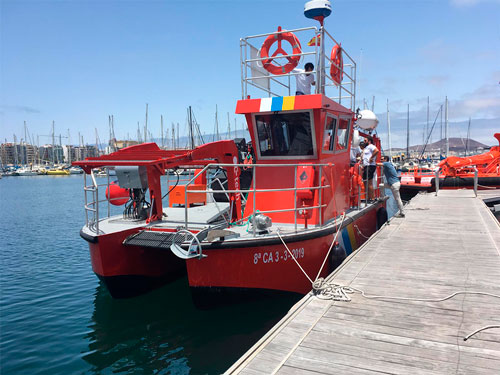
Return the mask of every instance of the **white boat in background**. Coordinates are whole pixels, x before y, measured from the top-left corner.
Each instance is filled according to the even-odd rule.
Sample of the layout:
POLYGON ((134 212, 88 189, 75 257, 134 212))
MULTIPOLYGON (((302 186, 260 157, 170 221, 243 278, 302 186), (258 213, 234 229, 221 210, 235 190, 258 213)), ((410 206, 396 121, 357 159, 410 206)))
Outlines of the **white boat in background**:
POLYGON ((35 171, 27 167, 23 167, 18 169, 17 169, 14 174, 16 176, 34 176, 38 175, 37 171, 35 171))
POLYGON ((69 168, 70 174, 82 174, 83 172, 83 170, 81 168, 77 167, 71 167, 69 168))

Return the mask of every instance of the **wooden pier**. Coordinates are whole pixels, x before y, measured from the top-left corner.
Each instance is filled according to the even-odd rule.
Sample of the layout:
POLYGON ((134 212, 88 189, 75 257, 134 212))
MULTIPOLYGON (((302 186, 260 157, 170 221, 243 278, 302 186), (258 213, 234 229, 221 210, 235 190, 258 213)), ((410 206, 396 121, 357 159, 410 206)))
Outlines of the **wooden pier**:
MULTIPOLYGON (((460 291, 476 291, 500 295, 500 225, 482 201, 470 190, 441 191, 436 197, 434 193, 416 195, 407 206, 406 218, 394 218, 342 264, 327 280, 334 283, 361 289, 368 295, 403 297, 410 299, 368 299, 357 293, 351 294, 352 300, 348 302, 323 300, 309 294, 296 304, 284 318, 228 370, 226 374, 406 374, 500 374, 500 329, 485 330, 464 341, 464 337, 477 329, 490 325, 500 325, 500 299, 489 295, 461 294, 441 302, 424 302, 411 299, 438 299, 460 291)), ((298 269, 296 277, 304 277, 298 269)))

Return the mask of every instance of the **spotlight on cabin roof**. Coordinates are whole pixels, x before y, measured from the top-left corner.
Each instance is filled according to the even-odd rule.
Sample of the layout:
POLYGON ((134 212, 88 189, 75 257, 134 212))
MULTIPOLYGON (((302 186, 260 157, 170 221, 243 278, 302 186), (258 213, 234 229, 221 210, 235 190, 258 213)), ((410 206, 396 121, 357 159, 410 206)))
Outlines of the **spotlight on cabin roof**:
POLYGON ((304 9, 304 15, 308 18, 315 19, 319 20, 329 16, 331 14, 332 10, 331 4, 329 0, 311 0, 306 3, 304 9))
POLYGON ((372 130, 376 128, 379 122, 375 113, 370 110, 365 109, 360 111, 359 114, 356 124, 359 128, 366 130, 372 130))

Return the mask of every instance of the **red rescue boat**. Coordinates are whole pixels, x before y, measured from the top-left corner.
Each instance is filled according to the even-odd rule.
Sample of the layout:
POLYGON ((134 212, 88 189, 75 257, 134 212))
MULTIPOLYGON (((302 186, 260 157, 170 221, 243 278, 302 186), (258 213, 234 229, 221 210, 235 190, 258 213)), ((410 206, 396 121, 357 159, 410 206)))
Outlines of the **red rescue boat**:
POLYGON ((495 133, 494 136, 499 143, 499 146, 494 146, 486 153, 465 157, 451 156, 441 161, 437 170, 433 172, 425 171, 419 169, 401 174, 401 191, 407 193, 421 191, 435 191, 436 185, 436 175, 439 181, 439 189, 474 189, 475 186, 478 190, 500 189, 500 133, 495 133))
MULTIPOLYGON (((310 292, 313 280, 327 275, 348 255, 362 244, 387 220, 386 199, 376 190, 374 200, 365 201, 358 165, 351 165, 350 150, 352 145, 357 146, 360 130, 355 128, 358 117, 355 111, 355 63, 326 30, 321 16, 321 26, 274 32, 241 39, 242 99, 237 102, 236 113, 245 116, 251 141, 248 145, 244 139, 213 142, 188 150, 163 150, 153 143, 131 146, 111 154, 72 163, 85 170, 86 222, 80 235, 89 242, 93 270, 104 282, 114 297, 124 297, 139 294, 187 272, 189 286, 195 291, 279 291, 305 293, 310 292), (297 54, 318 64, 313 72, 316 83, 314 94, 293 96, 289 81, 297 74, 293 69, 298 63, 297 54), (118 187, 110 184, 110 177, 101 185, 93 172, 96 168, 115 169, 118 187), (303 51, 299 42, 300 35, 306 40, 319 35, 320 42, 303 51), (122 203, 128 197, 122 214, 111 216, 112 203, 122 203), (324 51, 334 48, 337 57, 333 68, 324 51), (179 184, 179 168, 195 172, 179 184), (269 54, 270 40, 278 40, 279 53, 269 54), (290 57, 280 44, 282 40, 293 44, 290 57), (264 92, 266 97, 250 98, 251 90, 264 92), (260 51, 253 45, 263 39, 266 49, 260 51), (104 189, 109 189, 106 198, 102 199, 104 189), (325 73, 334 70, 334 77, 325 73)), ((375 145, 380 148, 380 140, 374 135, 375 145)))

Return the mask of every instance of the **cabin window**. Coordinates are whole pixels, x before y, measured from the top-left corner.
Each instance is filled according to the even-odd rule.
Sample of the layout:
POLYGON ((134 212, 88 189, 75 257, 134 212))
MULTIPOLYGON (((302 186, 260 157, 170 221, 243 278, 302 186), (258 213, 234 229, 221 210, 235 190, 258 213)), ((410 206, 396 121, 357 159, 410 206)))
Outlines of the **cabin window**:
POLYGON ((347 148, 348 143, 349 139, 350 123, 350 119, 343 118, 339 118, 339 125, 337 131, 337 139, 336 150, 346 150, 347 148))
POLYGON ((314 156, 313 135, 311 121, 311 112, 295 112, 293 113, 283 113, 259 115, 255 116, 259 146, 260 156, 264 157, 285 156, 314 156))
POLYGON ((326 118, 326 122, 324 135, 323 140, 323 151, 333 151, 334 149, 334 141, 337 123, 337 117, 327 116, 326 118))

